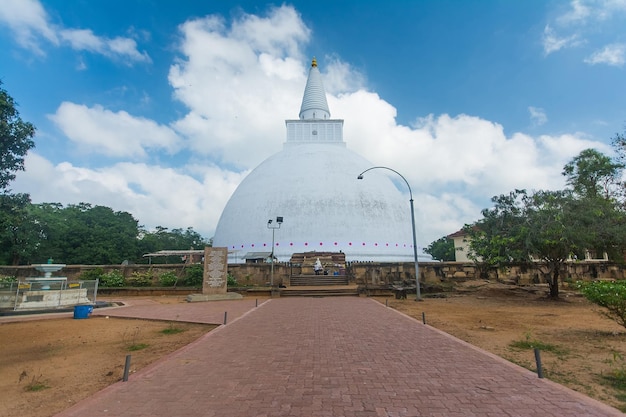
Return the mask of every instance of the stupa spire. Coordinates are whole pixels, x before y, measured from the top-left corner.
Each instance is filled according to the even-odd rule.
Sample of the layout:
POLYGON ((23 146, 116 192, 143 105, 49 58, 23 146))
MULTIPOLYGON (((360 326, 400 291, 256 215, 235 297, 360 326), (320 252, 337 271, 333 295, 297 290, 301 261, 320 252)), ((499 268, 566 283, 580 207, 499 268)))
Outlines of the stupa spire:
POLYGON ((325 92, 320 72, 318 68, 316 59, 314 56, 311 66, 305 89, 299 116, 300 120, 321 119, 329 119, 330 115, 325 92))

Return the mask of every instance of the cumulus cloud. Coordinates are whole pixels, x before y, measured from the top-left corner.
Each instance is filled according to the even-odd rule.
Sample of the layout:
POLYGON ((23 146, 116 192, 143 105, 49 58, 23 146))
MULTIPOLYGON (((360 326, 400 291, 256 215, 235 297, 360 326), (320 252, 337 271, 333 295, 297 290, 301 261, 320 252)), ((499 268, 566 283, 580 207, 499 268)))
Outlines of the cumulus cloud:
POLYGON ((290 118, 297 118, 301 97, 306 80, 306 60, 302 52, 303 46, 310 38, 310 30, 305 26, 297 12, 291 6, 271 8, 266 17, 242 15, 229 26, 220 17, 212 16, 190 20, 179 26, 181 38, 179 49, 181 56, 170 69, 169 80, 175 91, 175 97, 188 107, 189 112, 175 124, 175 128, 187 135, 195 152, 215 155, 223 161, 242 167, 255 163, 279 149, 284 139, 284 125, 278 121, 290 118))
POLYGON ((42 44, 46 42, 58 47, 64 45, 78 51, 87 51, 116 59, 128 64, 136 62, 152 62, 147 52, 139 52, 135 39, 124 37, 109 38, 95 35, 90 29, 65 28, 50 21, 50 17, 38 0, 2 0, 0 4, 0 24, 5 24, 13 31, 16 41, 19 45, 39 55, 45 55, 42 44))
MULTIPOLYGON (((219 16, 212 15, 188 20, 179 26, 178 55, 167 76, 176 98, 186 109, 178 120, 167 126, 120 111, 115 112, 98 105, 90 107, 69 102, 62 103, 51 118, 64 135, 83 149, 118 158, 119 162, 97 169, 84 168, 72 162, 52 163, 36 153, 28 156, 25 172, 19 174, 15 187, 32 193, 34 201, 89 202, 128 211, 147 226, 192 226, 208 237, 212 235, 222 209, 242 178, 265 158, 281 150, 286 135, 284 120, 297 118, 312 57, 304 55, 311 33, 293 7, 280 6, 258 16, 242 14, 229 23, 219 16), (157 151, 175 152, 190 151, 194 160, 170 168, 131 161, 157 151)), ((366 78, 338 56, 318 56, 332 117, 345 120, 344 137, 348 147, 378 165, 390 166, 402 173, 411 184, 416 203, 420 246, 426 246, 432 241, 480 218, 480 210, 488 206, 490 197, 518 188, 537 189, 558 189, 565 185, 561 173, 563 165, 585 148, 602 146, 579 133, 535 136, 522 132, 507 134, 501 124, 467 114, 416 115, 414 124, 404 126, 396 121, 397 109, 368 88, 366 78)), ((83 39, 85 48, 98 46, 86 34, 83 39)), ((538 121, 544 112, 538 108, 528 108, 538 121)))
POLYGON ((63 133, 66 137, 75 143, 85 152, 102 154, 107 156, 128 158, 147 157, 146 149, 161 150, 173 153, 179 148, 181 139, 172 128, 158 124, 152 120, 133 116, 124 111, 113 112, 98 105, 90 107, 64 101, 50 118, 63 133))
POLYGON ((626 61, 626 44, 611 44, 591 54, 589 57, 585 58, 584 62, 592 65, 601 64, 605 64, 619 67, 623 66, 626 61))
POLYGON ((215 166, 186 166, 177 169, 123 162, 99 169, 92 169, 76 166, 68 162, 54 164, 35 152, 30 152, 25 161, 26 170, 19 173, 15 183, 16 188, 38 191, 30 194, 34 203, 49 202, 61 202, 65 204, 76 204, 83 202, 111 207, 115 210, 128 212, 150 229, 159 225, 170 228, 192 226, 197 231, 207 236, 212 236, 215 225, 228 198, 246 173, 234 173, 223 170, 215 166))

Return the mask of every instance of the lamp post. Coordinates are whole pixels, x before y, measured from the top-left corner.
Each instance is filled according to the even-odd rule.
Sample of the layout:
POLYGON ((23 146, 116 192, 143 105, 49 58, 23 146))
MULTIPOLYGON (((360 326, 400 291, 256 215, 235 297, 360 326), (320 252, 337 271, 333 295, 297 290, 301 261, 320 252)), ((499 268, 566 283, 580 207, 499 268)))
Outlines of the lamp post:
POLYGON ((271 270, 270 285, 273 289, 274 265, 274 246, 275 230, 281 227, 283 220, 283 216, 278 216, 280 217, 276 217, 276 222, 274 225, 272 219, 268 220, 267 227, 272 230, 272 241, 271 262, 271 270))
POLYGON ((417 251, 416 232, 414 214, 414 208, 412 192, 411 188, 408 182, 405 177, 395 170, 384 166, 376 166, 367 169, 357 176, 357 179, 364 179, 363 174, 371 170, 376 169, 385 169, 393 172, 398 175, 403 179, 407 186, 410 194, 410 204, 412 227, 413 249, 416 280, 416 301, 421 301, 421 295, 419 279, 419 268, 417 251))

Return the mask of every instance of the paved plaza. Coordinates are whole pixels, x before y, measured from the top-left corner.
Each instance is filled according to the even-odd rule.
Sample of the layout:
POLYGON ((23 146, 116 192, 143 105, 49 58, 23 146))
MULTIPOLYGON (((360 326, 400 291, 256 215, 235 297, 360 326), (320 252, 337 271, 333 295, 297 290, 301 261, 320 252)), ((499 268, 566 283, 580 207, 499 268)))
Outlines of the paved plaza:
POLYGON ((98 310, 95 314, 188 321, 221 323, 228 311, 228 324, 219 327, 190 345, 131 375, 129 382, 119 382, 57 415, 62 417, 205 416, 227 417, 252 416, 352 416, 356 417, 413 416, 485 417, 520 416, 562 417, 571 416, 622 416, 621 412, 550 381, 408 317, 371 299, 354 297, 329 297, 325 298, 281 298, 259 301, 251 299, 171 305, 139 300, 128 307, 98 310))

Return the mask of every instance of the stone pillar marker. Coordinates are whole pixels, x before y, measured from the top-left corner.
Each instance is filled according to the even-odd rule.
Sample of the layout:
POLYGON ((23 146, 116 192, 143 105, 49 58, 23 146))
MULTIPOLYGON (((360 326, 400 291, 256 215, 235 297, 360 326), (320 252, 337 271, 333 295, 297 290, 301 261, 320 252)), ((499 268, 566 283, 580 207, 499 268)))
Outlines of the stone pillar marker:
POLYGON ((227 247, 205 247, 204 258, 204 262, 203 285, 202 294, 206 295, 225 294, 227 293, 227 247))
POLYGON ((227 247, 205 247, 204 254, 204 266, 203 277, 202 294, 191 294, 187 296, 186 301, 191 302, 229 300, 240 299, 244 297, 239 293, 227 291, 228 252, 227 247))

